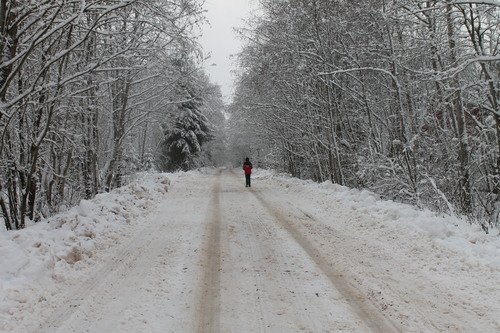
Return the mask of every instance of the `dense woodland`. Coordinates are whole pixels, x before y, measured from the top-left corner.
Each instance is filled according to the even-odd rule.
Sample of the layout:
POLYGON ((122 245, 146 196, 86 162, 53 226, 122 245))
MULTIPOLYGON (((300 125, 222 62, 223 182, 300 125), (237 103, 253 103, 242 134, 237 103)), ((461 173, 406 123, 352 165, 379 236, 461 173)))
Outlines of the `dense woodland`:
POLYGON ((246 46, 240 54, 237 87, 233 103, 229 107, 229 124, 225 124, 220 89, 211 83, 201 68, 204 59, 196 39, 204 20, 202 0, 0 0, 0 213, 7 230, 24 228, 28 221, 35 222, 103 192, 124 185, 136 172, 144 170, 175 171, 222 163, 229 144, 238 164, 247 154, 256 164, 284 171, 298 177, 370 189, 387 198, 466 217, 482 225, 485 231, 500 224, 500 4, 495 0, 474 1, 464 0, 260 0, 261 8, 240 32, 246 46))
POLYGON ((196 40, 203 18, 202 0, 84 0, 0 0, 0 157, 0 212, 7 230, 24 228, 28 221, 37 221, 99 193, 123 185, 134 172, 155 168, 162 170, 184 169, 211 162, 213 156, 200 150, 203 143, 220 141, 219 132, 212 124, 221 122, 221 95, 218 87, 211 84, 201 69, 202 54, 196 40))
POLYGON ((373 190, 384 197, 448 213, 467 216, 485 229, 500 223, 500 105, 500 5, 499 1, 439 0, 261 0, 262 11, 240 32, 247 45, 238 58, 241 66, 235 99, 231 109, 232 143, 238 150, 247 152, 260 164, 285 171, 295 176, 373 190))

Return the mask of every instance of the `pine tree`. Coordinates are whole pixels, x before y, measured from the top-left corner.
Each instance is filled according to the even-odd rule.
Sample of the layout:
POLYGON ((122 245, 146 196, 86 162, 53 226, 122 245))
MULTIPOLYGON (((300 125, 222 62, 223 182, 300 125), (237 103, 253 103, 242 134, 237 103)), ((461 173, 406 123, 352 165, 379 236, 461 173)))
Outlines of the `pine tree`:
POLYGON ((191 95, 189 100, 180 104, 179 109, 175 116, 173 127, 166 130, 163 145, 163 155, 167 160, 162 164, 165 171, 189 170, 196 166, 194 161, 202 149, 202 145, 211 140, 212 136, 210 126, 207 118, 200 112, 201 102, 198 98, 191 95))

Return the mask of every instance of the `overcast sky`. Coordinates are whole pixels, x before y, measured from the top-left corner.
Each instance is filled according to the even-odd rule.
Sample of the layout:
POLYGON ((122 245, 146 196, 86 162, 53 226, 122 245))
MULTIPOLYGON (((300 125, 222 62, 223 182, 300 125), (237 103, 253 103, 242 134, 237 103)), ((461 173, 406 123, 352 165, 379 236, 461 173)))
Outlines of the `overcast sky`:
POLYGON ((212 82, 220 85, 224 98, 225 102, 230 102, 234 87, 233 82, 234 76, 230 73, 235 64, 235 58, 230 56, 239 52, 241 48, 241 42, 237 37, 233 27, 243 27, 243 20, 249 17, 251 13, 257 6, 256 0, 206 0, 205 8, 207 11, 206 16, 210 23, 203 30, 203 35, 200 41, 204 49, 205 54, 211 53, 211 58, 207 60, 205 66, 212 82))

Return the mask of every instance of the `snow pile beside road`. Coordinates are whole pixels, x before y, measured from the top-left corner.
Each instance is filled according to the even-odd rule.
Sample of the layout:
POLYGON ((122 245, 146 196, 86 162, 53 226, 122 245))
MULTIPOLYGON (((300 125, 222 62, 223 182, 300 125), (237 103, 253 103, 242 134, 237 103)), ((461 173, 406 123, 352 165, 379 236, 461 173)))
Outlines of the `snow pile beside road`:
POLYGON ((366 190, 353 189, 329 182, 319 184, 309 180, 300 180, 285 174, 280 174, 267 170, 256 169, 254 173, 254 179, 272 179, 282 186, 285 191, 310 195, 315 197, 327 207, 329 203, 334 202, 360 214, 366 215, 368 218, 363 221, 372 221, 374 225, 364 227, 373 227, 378 228, 388 226, 398 229, 404 228, 416 236, 429 238, 437 246, 441 246, 463 255, 469 266, 480 264, 485 265, 500 271, 500 233, 498 229, 491 229, 488 235, 477 225, 469 223, 464 219, 444 214, 440 214, 427 210, 419 210, 414 206, 381 199, 377 194, 366 190), (381 221, 385 225, 380 225, 381 221))
POLYGON ((23 230, 0 233, 0 331, 9 331, 12 319, 22 320, 30 317, 34 304, 46 302, 57 290, 56 284, 61 283, 68 279, 84 277, 86 269, 97 262, 96 258, 104 255, 106 250, 117 243, 123 236, 131 233, 154 209, 168 191, 170 180, 164 175, 141 173, 128 185, 108 193, 100 194, 91 200, 82 200, 78 206, 51 218, 37 223, 23 230))

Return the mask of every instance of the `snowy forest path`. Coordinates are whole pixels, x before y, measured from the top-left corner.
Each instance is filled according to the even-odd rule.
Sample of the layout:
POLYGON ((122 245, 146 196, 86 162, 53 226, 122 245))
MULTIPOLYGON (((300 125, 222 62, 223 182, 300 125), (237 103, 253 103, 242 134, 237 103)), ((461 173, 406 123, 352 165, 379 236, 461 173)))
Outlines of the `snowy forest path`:
POLYGON ((241 180, 233 173, 226 172, 217 180, 212 192, 212 209, 209 215, 206 236, 204 269, 201 296, 198 308, 198 332, 237 332, 244 327, 246 331, 264 332, 287 331, 309 331, 314 332, 336 330, 383 332, 394 332, 398 331, 369 301, 353 288, 311 244, 290 225, 286 217, 278 212, 281 208, 272 207, 255 189, 243 189, 241 180), (303 289, 308 283, 314 292, 303 289))
POLYGON ((327 257, 293 225, 296 221, 311 223, 311 216, 297 209, 297 203, 273 203, 272 197, 280 194, 259 187, 245 188, 243 179, 225 169, 195 177, 186 177, 173 184, 168 198, 151 220, 130 243, 110 257, 90 278, 68 294, 57 311, 48 320, 42 331, 53 332, 277 332, 329 332, 333 331, 360 332, 393 332, 398 331, 356 287, 356 281, 350 280, 334 267, 335 257, 327 257))
POLYGON ((243 176, 227 170, 180 174, 173 182, 166 199, 148 221, 129 242, 110 255, 109 260, 98 266, 88 280, 68 291, 67 296, 43 328, 48 332, 355 332, 397 332, 410 327, 419 327, 429 331, 441 331, 447 327, 461 330, 459 325, 474 327, 473 321, 461 322, 459 317, 482 309, 467 303, 453 312, 448 310, 461 299, 453 295, 448 286, 437 281, 428 281, 415 268, 395 257, 375 239, 388 232, 363 211, 349 209, 334 201, 314 202, 301 192, 288 191, 286 185, 272 179, 260 180, 257 175, 252 188, 245 188, 243 176), (359 229, 350 226, 350 220, 358 218, 374 227, 365 231, 367 224, 359 223, 359 229), (438 311, 440 315, 430 318, 432 311, 438 311), (433 299, 433 292, 441 303, 433 299), (323 210, 326 204, 331 210, 323 210))
POLYGON ((370 206, 367 194, 325 183, 321 185, 294 180, 257 170, 250 188, 246 188, 243 175, 229 170, 204 170, 170 175, 172 182, 162 199, 149 206, 148 213, 122 233, 112 233, 116 245, 103 244, 102 251, 95 251, 84 266, 73 266, 83 272, 57 281, 57 289, 47 289, 51 297, 39 299, 40 313, 28 330, 20 327, 19 332, 284 332, 498 332, 500 327, 498 319, 497 289, 480 278, 485 271, 466 270, 469 263, 460 255, 410 228, 406 229, 392 222, 393 215, 406 213, 387 209, 386 202, 370 206), (476 297, 470 288, 475 288, 483 295, 491 294, 495 301, 476 297))

